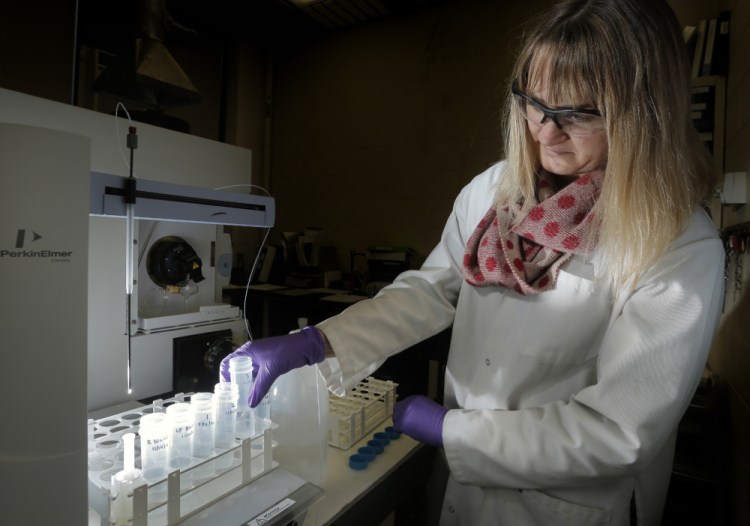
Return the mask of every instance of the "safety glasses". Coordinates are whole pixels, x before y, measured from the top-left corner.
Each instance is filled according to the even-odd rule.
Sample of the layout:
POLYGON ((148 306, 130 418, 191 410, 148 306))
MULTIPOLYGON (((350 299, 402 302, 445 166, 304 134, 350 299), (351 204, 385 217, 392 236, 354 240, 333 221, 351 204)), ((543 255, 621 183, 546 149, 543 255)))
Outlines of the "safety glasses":
POLYGON ((592 108, 550 108, 529 96, 518 88, 514 80, 512 91, 523 115, 533 125, 543 125, 548 119, 555 123, 557 128, 569 134, 583 136, 599 132, 604 128, 604 120, 599 110, 592 108))

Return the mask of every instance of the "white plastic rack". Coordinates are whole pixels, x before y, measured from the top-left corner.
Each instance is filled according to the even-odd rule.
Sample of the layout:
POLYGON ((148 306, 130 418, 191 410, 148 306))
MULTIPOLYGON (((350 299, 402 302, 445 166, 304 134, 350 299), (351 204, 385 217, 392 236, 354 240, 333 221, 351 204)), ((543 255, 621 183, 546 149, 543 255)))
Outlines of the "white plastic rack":
MULTIPOLYGON (((217 449, 206 459, 194 459, 189 466, 172 471, 163 479, 146 483, 134 489, 132 497, 132 526, 173 526, 266 474, 278 466, 273 460, 272 428, 278 427, 274 424, 252 437, 236 440, 234 445, 227 449, 217 449)), ((179 394, 167 400, 156 400, 152 404, 97 420, 90 420, 88 424, 88 460, 89 507, 99 515, 101 526, 110 526, 110 511, 116 496, 111 490, 112 476, 123 469, 123 457, 122 436, 126 433, 138 433, 140 419, 143 415, 154 412, 164 412, 166 407, 174 403, 190 401, 190 394, 179 394)), ((140 440, 135 440, 135 467, 140 468, 140 440)))
POLYGON ((384 381, 372 377, 368 377, 350 391, 343 397, 329 396, 329 426, 328 441, 329 445, 342 449, 348 449, 385 420, 392 415, 396 396, 397 384, 391 381, 384 381))

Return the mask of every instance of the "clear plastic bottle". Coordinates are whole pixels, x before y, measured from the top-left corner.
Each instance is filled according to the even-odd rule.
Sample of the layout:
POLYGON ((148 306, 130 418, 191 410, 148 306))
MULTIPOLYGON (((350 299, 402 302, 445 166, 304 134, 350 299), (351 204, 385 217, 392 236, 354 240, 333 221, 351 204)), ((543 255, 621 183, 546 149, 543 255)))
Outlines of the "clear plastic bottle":
POLYGON ((235 356, 230 359, 229 366, 231 382, 237 386, 237 396, 236 405, 237 409, 236 426, 236 433, 238 437, 245 438, 254 436, 255 432, 254 417, 254 413, 249 406, 248 401, 253 387, 252 364, 252 360, 246 356, 235 356))
POLYGON ((193 451, 193 456, 197 458, 206 458, 212 453, 215 446, 216 413, 212 393, 195 393, 191 398, 190 402, 193 408, 194 420, 193 451))
POLYGON ((215 447, 218 449, 228 449, 234 445, 235 439, 236 413, 236 402, 238 395, 237 386, 229 382, 220 382, 215 385, 214 392, 214 402, 216 414, 215 439, 215 447))
POLYGON ((151 413, 143 415, 140 419, 140 426, 139 431, 141 443, 141 459, 142 473, 145 479, 152 482, 165 478, 168 472, 169 431, 164 413, 151 413))
POLYGON ((329 400, 326 384, 317 366, 303 366, 279 377, 271 388, 273 422, 279 426, 273 430, 273 440, 279 444, 274 447, 273 458, 287 470, 314 484, 320 485, 325 482, 327 475, 328 427, 329 400))
POLYGON ((257 407, 253 409, 254 413, 255 427, 255 433, 260 433, 267 428, 271 426, 271 397, 269 392, 261 401, 257 407))
POLYGON ((191 463, 192 459, 194 425, 193 408, 189 403, 181 402, 169 406, 166 410, 167 419, 170 435, 169 460, 169 464, 171 468, 181 468, 186 467, 191 463))
POLYGON ((134 459, 134 447, 135 433, 127 433, 122 436, 124 460, 123 469, 112 476, 110 495, 112 501, 110 507, 110 519, 109 524, 113 526, 128 526, 133 524, 133 493, 135 489, 145 483, 141 470, 135 468, 134 459))
MULTIPOLYGON (((318 485, 323 484, 327 477, 327 465, 329 402, 327 386, 324 379, 317 366, 304 366, 283 375, 277 379, 271 389, 271 418, 278 426, 274 431, 274 441, 278 442, 278 447, 274 447, 274 459, 286 469, 308 481, 318 485)), ((298 323, 300 330, 308 324, 306 318, 299 318, 298 323)))
POLYGON ((192 394, 190 403, 193 407, 194 421, 193 450, 193 457, 200 463, 193 469, 194 481, 197 482, 203 481, 212 477, 215 473, 215 464, 213 460, 206 460, 213 452, 215 444, 216 415, 215 406, 213 400, 213 394, 204 392, 192 394))

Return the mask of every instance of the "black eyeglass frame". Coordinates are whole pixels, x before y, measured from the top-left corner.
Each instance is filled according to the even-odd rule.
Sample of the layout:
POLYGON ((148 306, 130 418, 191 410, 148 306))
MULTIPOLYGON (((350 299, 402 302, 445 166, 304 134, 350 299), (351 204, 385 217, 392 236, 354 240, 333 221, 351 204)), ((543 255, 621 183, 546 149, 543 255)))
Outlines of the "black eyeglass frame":
POLYGON ((548 118, 554 122, 558 129, 562 130, 563 128, 557 118, 558 115, 574 113, 579 113, 601 117, 602 115, 599 110, 591 108, 580 108, 566 107, 553 109, 542 104, 525 93, 518 88, 516 81, 514 81, 512 85, 512 93, 539 109, 544 114, 544 118, 537 124, 544 124, 548 118))

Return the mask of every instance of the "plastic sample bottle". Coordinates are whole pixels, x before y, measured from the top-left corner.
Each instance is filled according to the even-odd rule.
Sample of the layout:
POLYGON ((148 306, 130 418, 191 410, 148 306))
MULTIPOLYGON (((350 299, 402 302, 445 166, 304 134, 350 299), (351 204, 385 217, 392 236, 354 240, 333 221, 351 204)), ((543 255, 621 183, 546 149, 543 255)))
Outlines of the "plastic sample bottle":
POLYGON ((214 403, 216 415, 215 437, 215 447, 218 449, 228 449, 234 445, 236 420, 236 401, 238 396, 237 385, 227 382, 220 382, 215 385, 214 392, 214 403))
POLYGON ((213 453, 215 442, 216 414, 213 399, 213 393, 193 393, 190 402, 193 408, 194 422, 193 449, 193 457, 201 462, 194 469, 194 481, 199 482, 211 478, 215 473, 215 463, 211 460, 203 461, 213 453))
POLYGON ((191 398, 190 402, 193 408, 194 420, 193 451, 193 456, 197 458, 206 458, 212 453, 215 446, 216 415, 212 393, 195 393, 191 398))
POLYGON ((252 364, 252 360, 246 356, 231 357, 229 365, 231 383, 237 386, 237 397, 236 405, 237 409, 236 424, 236 432, 237 436, 243 438, 251 437, 255 434, 254 413, 249 406, 248 401, 253 387, 252 364))
POLYGON ((163 413, 151 413, 142 416, 140 419, 141 457, 142 473, 145 479, 152 482, 165 478, 168 471, 168 462, 169 432, 166 421, 166 415, 163 413))
POLYGON ((134 457, 134 447, 135 433, 127 433, 122 436, 124 457, 124 463, 123 470, 113 475, 111 481, 110 498, 112 501, 110 507, 110 520, 109 524, 113 526, 128 526, 132 525, 133 519, 133 493, 134 489, 146 483, 140 470, 135 468, 134 457))
POLYGON ((271 426, 271 395, 270 391, 253 410, 254 414, 255 429, 255 433, 260 433, 266 428, 271 426))
POLYGON ((289 372, 279 377, 271 388, 272 400, 272 421, 279 426, 273 430, 273 437, 278 446, 274 446, 273 457, 283 467, 301 478, 318 485, 325 483, 327 472, 329 400, 327 386, 317 366, 305 366, 289 372))
POLYGON ((170 435, 169 452, 169 466, 172 468, 182 468, 188 466, 192 460, 194 425, 193 408, 189 403, 181 402, 169 406, 166 410, 167 420, 170 435))

